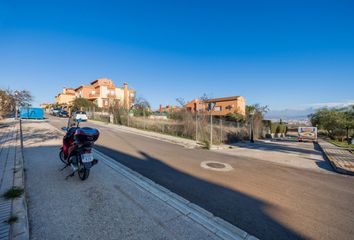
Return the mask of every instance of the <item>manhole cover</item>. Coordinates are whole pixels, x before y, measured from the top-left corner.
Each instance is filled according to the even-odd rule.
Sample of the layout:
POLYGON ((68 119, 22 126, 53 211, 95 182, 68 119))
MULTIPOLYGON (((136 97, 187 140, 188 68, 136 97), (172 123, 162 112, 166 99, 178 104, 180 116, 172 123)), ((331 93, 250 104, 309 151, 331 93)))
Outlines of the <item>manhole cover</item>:
POLYGON ((207 163, 206 165, 212 168, 217 168, 222 169, 220 168, 225 168, 225 165, 221 163, 207 163))
POLYGON ((207 170, 222 171, 231 171, 233 169, 231 165, 226 163, 224 163, 213 161, 205 161, 200 164, 202 168, 209 169, 207 170))

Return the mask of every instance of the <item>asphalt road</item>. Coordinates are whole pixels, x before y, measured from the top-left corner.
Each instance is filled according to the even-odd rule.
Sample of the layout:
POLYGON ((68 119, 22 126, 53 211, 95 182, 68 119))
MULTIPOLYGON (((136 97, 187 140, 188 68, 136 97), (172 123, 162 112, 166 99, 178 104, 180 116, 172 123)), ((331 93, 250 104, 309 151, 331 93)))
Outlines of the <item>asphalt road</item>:
MULTIPOLYGON (((96 148, 114 159, 211 212, 261 239, 354 239, 354 177, 339 174, 328 171, 314 171, 310 169, 301 169, 246 157, 237 157, 200 149, 189 149, 176 145, 92 123, 84 123, 83 125, 95 127, 99 129, 101 133, 96 148), (206 170, 199 165, 204 161, 216 161, 230 164, 234 169, 226 172, 206 170)), ((50 123, 57 128, 65 127, 66 119, 62 119, 50 117, 50 123)))

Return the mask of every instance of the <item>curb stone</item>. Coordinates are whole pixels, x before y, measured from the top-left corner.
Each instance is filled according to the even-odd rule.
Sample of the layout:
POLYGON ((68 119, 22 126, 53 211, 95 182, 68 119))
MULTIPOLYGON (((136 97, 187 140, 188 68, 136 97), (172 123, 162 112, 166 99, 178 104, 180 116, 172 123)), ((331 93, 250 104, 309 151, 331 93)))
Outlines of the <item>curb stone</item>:
POLYGON ((126 177, 142 188, 177 210, 184 215, 224 240, 232 239, 237 240, 245 239, 252 240, 257 240, 258 238, 249 234, 243 230, 220 218, 215 216, 210 212, 199 206, 190 202, 184 198, 176 194, 136 172, 123 165, 94 148, 94 152, 101 159, 103 163, 110 167, 114 170, 126 177))
MULTIPOLYGON (((29 240, 29 230, 28 215, 26 199, 26 193, 24 192, 22 196, 13 200, 12 203, 12 214, 18 217, 18 219, 15 223, 11 225, 11 239, 18 240, 29 240)), ((20 125, 19 130, 17 127, 16 142, 16 155, 14 171, 14 176, 13 185, 21 188, 25 189, 24 161, 23 150, 23 141, 21 119, 18 124, 20 125)))

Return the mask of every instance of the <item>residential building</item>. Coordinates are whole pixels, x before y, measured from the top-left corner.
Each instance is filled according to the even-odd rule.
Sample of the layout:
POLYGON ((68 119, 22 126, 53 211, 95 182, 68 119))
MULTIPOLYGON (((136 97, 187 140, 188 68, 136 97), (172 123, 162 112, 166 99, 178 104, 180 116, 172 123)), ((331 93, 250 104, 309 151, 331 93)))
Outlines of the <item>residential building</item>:
POLYGON ((131 107, 135 100, 135 90, 129 89, 126 82, 123 87, 116 87, 111 79, 105 78, 101 78, 95 80, 88 85, 83 85, 75 89, 75 93, 77 98, 85 98, 92 101, 96 103, 98 107, 103 108, 107 108, 113 105, 119 105, 127 109, 131 107))
POLYGON ((174 112, 180 111, 181 109, 182 108, 174 105, 167 105, 163 107, 164 106, 160 105, 159 110, 160 113, 165 112, 169 113, 174 112))
POLYGON ((209 108, 209 103, 212 107, 211 114, 215 116, 225 116, 228 114, 233 113, 237 113, 243 115, 247 114, 246 113, 246 108, 245 101, 244 97, 240 96, 231 96, 233 97, 216 98, 212 99, 204 100, 195 99, 187 103, 185 106, 188 111, 194 112, 198 111, 199 112, 207 112, 209 108))
POLYGON ((63 105, 70 105, 71 103, 75 98, 75 90, 72 88, 63 88, 63 89, 62 93, 59 93, 55 98, 55 100, 56 104, 63 105))

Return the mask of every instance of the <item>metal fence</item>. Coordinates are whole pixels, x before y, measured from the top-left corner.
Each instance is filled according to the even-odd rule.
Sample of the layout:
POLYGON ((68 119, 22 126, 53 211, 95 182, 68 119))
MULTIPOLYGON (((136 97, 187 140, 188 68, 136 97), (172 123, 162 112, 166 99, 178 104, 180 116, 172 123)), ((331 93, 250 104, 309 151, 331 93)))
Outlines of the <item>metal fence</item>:
MULTIPOLYGON (((124 125, 130 127, 152 131, 196 140, 200 142, 212 142, 214 144, 227 143, 249 139, 250 133, 250 124, 242 122, 238 122, 226 121, 225 119, 204 114, 198 114, 198 115, 187 112, 186 111, 180 120, 168 119, 165 120, 161 119, 155 119, 147 117, 136 117, 122 109, 111 110, 103 109, 86 109, 87 114, 89 119, 115 124, 124 125)), ((264 129, 260 126, 254 129, 254 135, 256 138, 264 135, 264 129)))

